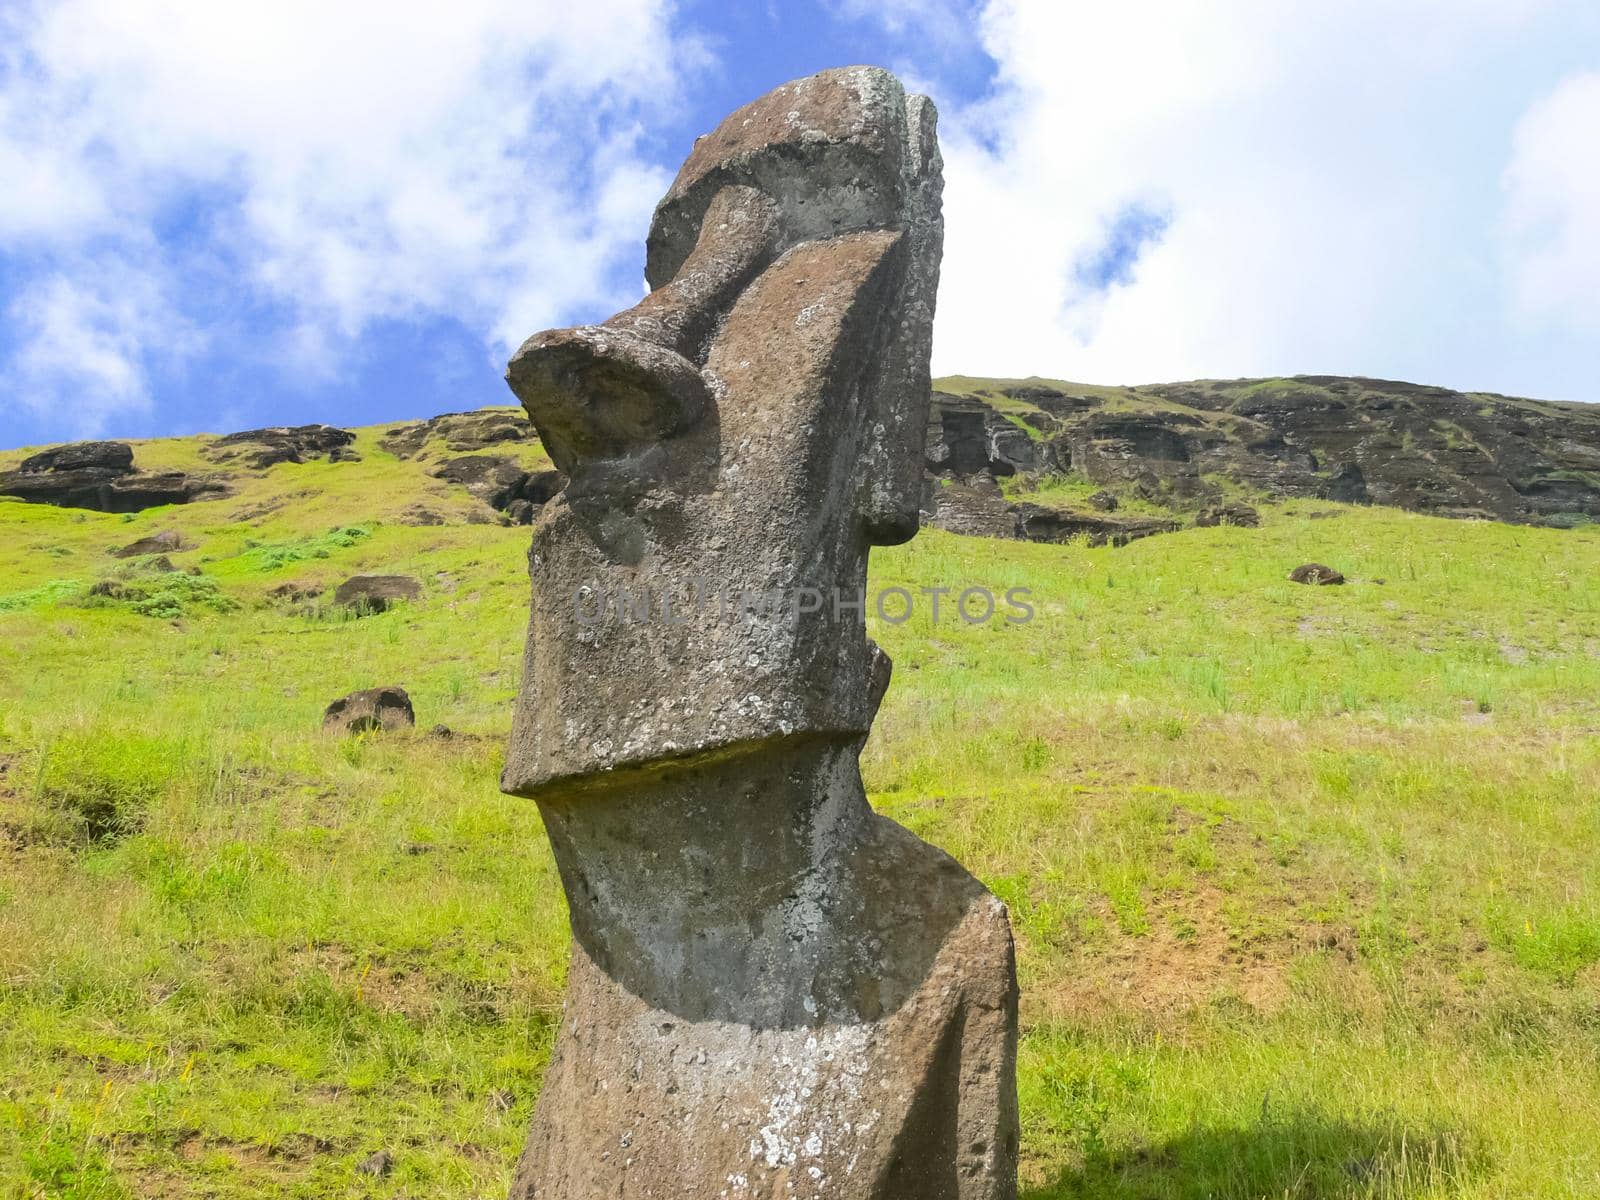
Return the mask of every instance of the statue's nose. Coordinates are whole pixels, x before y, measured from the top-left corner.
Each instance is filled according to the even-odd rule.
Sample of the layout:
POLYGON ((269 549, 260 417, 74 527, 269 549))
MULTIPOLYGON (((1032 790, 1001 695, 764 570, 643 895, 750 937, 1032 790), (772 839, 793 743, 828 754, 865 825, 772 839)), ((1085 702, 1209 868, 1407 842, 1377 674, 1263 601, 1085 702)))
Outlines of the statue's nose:
POLYGON ((554 464, 570 474, 582 461, 626 457, 693 427, 708 405, 708 391, 696 365, 675 351, 625 330, 600 326, 583 326, 545 332, 528 339, 512 358, 507 371, 507 382, 526 408, 554 464))

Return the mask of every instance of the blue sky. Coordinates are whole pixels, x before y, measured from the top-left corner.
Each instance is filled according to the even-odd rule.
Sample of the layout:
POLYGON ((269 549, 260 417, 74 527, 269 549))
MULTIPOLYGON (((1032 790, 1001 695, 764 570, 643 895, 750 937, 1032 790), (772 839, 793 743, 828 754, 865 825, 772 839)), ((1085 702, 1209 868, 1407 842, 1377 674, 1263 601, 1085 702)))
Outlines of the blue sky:
POLYGON ((648 213, 697 134, 772 85, 832 65, 881 62, 938 100, 947 166, 947 248, 934 370, 1124 382, 1301 372, 1370 374, 1562 399, 1600 401, 1600 11, 1590 0, 1358 0, 1316 8, 1253 0, 1136 0, 1116 7, 1065 0, 816 0, 742 4, 591 0, 580 11, 535 0, 235 6, 141 0, 58 0, 0 5, 0 373, 0 446, 91 436, 142 436, 298 422, 372 423, 506 401, 500 366, 521 337, 546 326, 601 319, 638 297, 648 213))

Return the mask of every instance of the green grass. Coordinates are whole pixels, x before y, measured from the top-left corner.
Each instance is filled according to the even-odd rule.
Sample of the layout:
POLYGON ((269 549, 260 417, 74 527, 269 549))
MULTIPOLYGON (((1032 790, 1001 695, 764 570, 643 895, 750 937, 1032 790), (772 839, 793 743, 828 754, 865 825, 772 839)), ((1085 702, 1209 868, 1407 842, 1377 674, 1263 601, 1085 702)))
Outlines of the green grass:
MULTIPOLYGON (((873 629, 895 660, 895 680, 862 763, 875 805, 966 863, 1011 906, 1024 991, 1021 1078, 1027 1199, 1589 1197, 1600 1193, 1600 732, 1600 529, 1530 529, 1318 504, 1263 507, 1262 529, 1188 529, 1114 550, 976 540, 933 532, 873 558, 878 585, 1031 587, 1032 623, 911 622, 873 629), (1344 570, 1345 588, 1298 588, 1283 576, 1307 559, 1344 570)), ((558 1016, 567 944, 563 898, 534 808, 496 789, 522 651, 527 530, 465 523, 474 501, 377 448, 378 430, 360 430, 361 463, 285 465, 243 480, 234 498, 120 518, 0 502, 0 1122, 0 1197, 493 1196, 506 1191, 558 1016), (154 615, 86 596, 99 578, 147 588, 168 577, 106 557, 106 549, 172 527, 197 545, 171 560, 221 600, 154 615), (424 596, 380 615, 338 621, 269 596, 285 580, 331 585, 363 571, 415 574, 424 596), (420 731, 337 741, 319 734, 321 708, 348 690, 394 682, 410 690, 420 731), (397 1155, 387 1179, 355 1170, 383 1146, 397 1155), (400 523, 417 502, 452 520, 434 528, 400 523)), ((192 442, 142 443, 138 453, 178 464, 198 456, 192 442)))

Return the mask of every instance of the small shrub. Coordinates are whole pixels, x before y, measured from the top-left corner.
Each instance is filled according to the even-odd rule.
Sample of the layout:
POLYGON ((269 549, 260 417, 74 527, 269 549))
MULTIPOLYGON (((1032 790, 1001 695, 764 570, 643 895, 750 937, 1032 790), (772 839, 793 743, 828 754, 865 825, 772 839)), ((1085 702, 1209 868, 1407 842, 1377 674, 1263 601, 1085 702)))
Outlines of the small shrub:
POLYGON ((97 585, 85 602, 87 606, 125 605, 139 615, 160 619, 172 619, 199 612, 229 613, 239 608, 238 602, 223 592, 213 578, 183 572, 171 572, 135 583, 104 583, 97 585))
POLYGON ((161 578, 146 589, 144 598, 132 602, 133 610, 141 615, 170 619, 197 610, 222 613, 232 611, 238 607, 237 603, 221 591, 215 581, 204 576, 196 576, 185 573, 172 573, 161 578))
POLYGON ((260 543, 251 545, 240 557, 253 569, 265 574, 304 560, 329 558, 335 551, 353 547, 372 535, 372 529, 362 526, 346 526, 337 528, 317 537, 282 543, 260 543))
POLYGON ((54 603, 74 593, 80 587, 77 580, 57 579, 28 590, 0 595, 0 614, 15 612, 34 607, 40 607, 54 603))

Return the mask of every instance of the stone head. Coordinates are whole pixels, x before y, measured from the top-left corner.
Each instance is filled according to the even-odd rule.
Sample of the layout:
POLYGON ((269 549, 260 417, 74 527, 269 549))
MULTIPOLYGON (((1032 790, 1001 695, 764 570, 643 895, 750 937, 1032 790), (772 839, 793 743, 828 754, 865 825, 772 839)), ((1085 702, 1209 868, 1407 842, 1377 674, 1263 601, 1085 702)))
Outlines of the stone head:
POLYGON ((736 112, 697 144, 655 214, 648 241, 646 299, 600 325, 550 331, 530 337, 509 363, 508 380, 570 485, 542 511, 529 552, 533 599, 526 661, 504 786, 526 796, 605 786, 666 763, 730 755, 777 739, 864 736, 887 678, 887 662, 867 637, 859 602, 869 546, 904 541, 916 532, 929 384, 928 356, 942 232, 940 168, 932 105, 877 68, 845 68, 791 83, 736 112))

